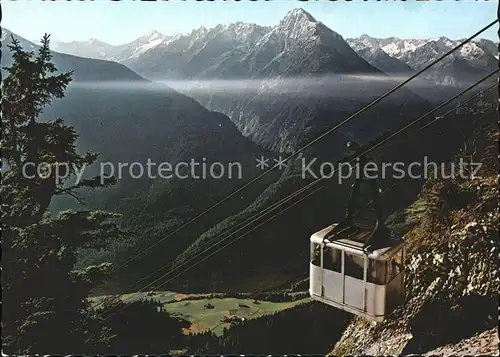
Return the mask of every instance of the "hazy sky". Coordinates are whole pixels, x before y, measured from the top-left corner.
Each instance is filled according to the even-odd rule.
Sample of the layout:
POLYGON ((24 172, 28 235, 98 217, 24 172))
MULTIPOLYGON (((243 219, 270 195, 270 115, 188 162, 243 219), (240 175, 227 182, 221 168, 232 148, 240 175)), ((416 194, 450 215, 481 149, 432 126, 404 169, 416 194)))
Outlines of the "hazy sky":
MULTIPOLYGON (((2 26, 30 40, 38 40, 46 31, 54 39, 66 41, 96 38, 111 44, 125 43, 155 30, 165 34, 185 33, 201 26, 209 27, 239 21, 268 25, 275 25, 291 9, 301 7, 310 12, 314 17, 345 37, 356 37, 365 33, 375 37, 423 38, 445 36, 453 39, 466 38, 497 17, 498 0, 436 0, 423 2, 395 0, 369 1, 354 0, 350 2, 342 0, 337 1, 319 0, 307 2, 296 0, 275 0, 252 2, 245 0, 239 2, 218 0, 207 2, 172 0, 168 1, 146 2, 127 0, 116 2, 108 0, 78 1, 2 0, 3 19, 2 26)), ((498 24, 480 37, 498 41, 498 24)))

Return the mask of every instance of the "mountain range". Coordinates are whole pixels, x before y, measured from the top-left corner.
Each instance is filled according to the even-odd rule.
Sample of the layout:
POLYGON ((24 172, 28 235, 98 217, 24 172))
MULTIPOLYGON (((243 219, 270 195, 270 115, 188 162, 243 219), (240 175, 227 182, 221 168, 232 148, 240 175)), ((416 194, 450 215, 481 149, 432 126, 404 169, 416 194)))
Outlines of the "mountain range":
MULTIPOLYGON (((60 71, 74 70, 74 82, 69 87, 65 98, 56 101, 43 112, 43 119, 61 117, 79 133, 79 148, 101 152, 100 160, 112 162, 143 162, 147 160, 177 162, 205 158, 213 162, 241 162, 246 170, 244 180, 140 180, 124 179, 104 194, 87 193, 92 204, 123 213, 123 224, 138 233, 128 242, 111 242, 108 250, 84 252, 80 265, 110 260, 119 264, 141 249, 167 236, 174 229, 260 173, 255 166, 255 158, 263 156, 270 158, 296 150, 320 135, 395 85, 392 73, 384 73, 382 63, 393 62, 394 73, 407 74, 416 69, 380 48, 373 51, 357 47, 301 9, 291 10, 276 26, 269 27, 240 23, 208 29, 202 28, 185 35, 166 36, 154 32, 125 45, 111 46, 94 39, 81 45, 56 43, 55 48, 75 55, 53 52, 53 61, 60 71), (203 89, 181 93, 165 84, 151 82, 158 79, 192 81, 203 89), (210 84, 221 80, 220 90, 212 90, 210 84)), ((292 254, 304 251, 304 241, 313 229, 323 226, 342 213, 349 183, 330 187, 312 203, 299 205, 284 218, 278 218, 252 234, 248 238, 202 265, 210 268, 195 269, 188 280, 191 288, 202 287, 207 290, 209 282, 216 281, 220 290, 240 287, 243 277, 251 282, 242 289, 275 284, 271 281, 261 284, 257 278, 269 276, 269 269, 282 267, 292 254), (276 239, 277 232, 287 238, 287 250, 278 256, 284 240, 276 239), (256 254, 261 264, 255 266, 256 254)), ((297 174, 297 167, 292 162, 284 172, 277 171, 174 236, 165 246, 160 246, 127 268, 125 282, 135 281, 174 258, 181 262, 203 243, 225 239, 225 233, 247 218, 306 184, 297 174)), ((429 102, 407 89, 402 89, 329 135, 306 151, 303 157, 320 157, 331 163, 347 155, 345 144, 350 138, 366 144, 388 131, 395 131, 431 108, 429 102)), ((419 139, 407 138, 407 145, 417 145, 420 150, 395 148, 388 151, 397 159, 421 153, 419 139)), ((304 268, 299 260, 284 276, 288 279, 304 268)), ((395 200, 407 199, 415 190, 407 185, 395 200)), ((36 50, 38 46, 14 34, 25 49, 36 50)), ((440 140, 433 136, 426 151, 437 145, 443 151, 440 140)), ((8 44, 11 33, 3 29, 2 43, 8 44)), ((9 52, 4 51, 3 65, 8 66, 11 60, 9 52)), ((451 151, 451 138, 445 145, 451 151)))
MULTIPOLYGON (((394 63, 386 58, 396 59, 415 70, 420 70, 461 43, 464 40, 451 40, 445 37, 434 39, 402 39, 394 37, 382 39, 373 38, 367 35, 363 35, 359 37, 347 40, 351 47, 368 60, 381 62, 379 66, 390 72, 390 68, 399 68, 394 63)), ((469 42, 442 61, 431 68, 431 71, 425 74, 426 77, 439 83, 454 85, 475 80, 488 72, 498 68, 498 45, 489 40, 480 39, 469 42)))
MULTIPOLYGON (((219 91, 202 91, 188 94, 209 109, 226 114, 236 125, 241 132, 258 144, 275 151, 292 151, 371 99, 389 89, 392 84, 383 72, 357 54, 340 35, 315 19, 303 9, 296 9, 289 12, 275 27, 265 27, 240 22, 224 26, 220 25, 211 29, 201 28, 184 35, 166 36, 153 32, 128 44, 117 46, 110 46, 96 40, 84 43, 57 44, 56 49, 119 61, 148 79, 214 80, 227 80, 243 84, 240 89, 223 88, 219 91), (386 81, 370 82, 348 78, 340 78, 345 75, 364 75, 385 77, 386 81), (250 86, 243 81, 252 81, 250 86)), ((381 128, 391 127, 412 112, 418 112, 427 106, 422 99, 409 92, 402 91, 392 97, 391 103, 380 105, 371 116, 379 119, 360 118, 359 125, 347 127, 330 140, 331 151, 341 155, 344 149, 337 144, 345 141, 346 137, 367 140, 380 133, 381 128), (402 109, 395 115, 394 106, 402 109)), ((410 70, 405 65, 400 64, 404 71, 410 70)))
MULTIPOLYGON (((104 81, 110 80, 117 81, 131 81, 150 82, 145 79, 124 65, 114 62, 106 60, 101 60, 86 58, 68 54, 53 52, 53 56, 52 60, 60 72, 74 71, 73 77, 74 81, 81 82, 104 81)), ((12 62, 11 54, 7 47, 11 44, 11 39, 13 35, 18 41, 23 49, 31 51, 36 51, 40 46, 2 27, 2 33, 1 37, 2 45, 2 75, 5 76, 6 74, 4 67, 9 66, 12 62)))
MULTIPOLYGON (((124 235, 112 240, 103 235, 101 248, 80 248, 74 268, 92 274, 99 263, 113 264, 106 281, 91 292, 88 306, 98 307, 94 314, 110 328, 103 336, 108 351, 168 351, 169 355, 240 353, 250 350, 278 354, 314 351, 331 355, 412 354, 498 354, 496 323, 498 302, 497 217, 498 92, 483 92, 470 102, 467 94, 396 137, 388 137, 498 65, 498 50, 492 41, 479 40, 469 44, 425 74, 425 79, 401 88, 358 116, 360 109, 459 43, 445 38, 418 40, 393 38, 379 39, 366 35, 347 40, 302 9, 294 9, 272 27, 238 23, 169 36, 154 31, 125 45, 113 46, 95 39, 84 42, 51 42, 52 61, 59 72, 71 71, 73 79, 62 95, 45 106, 36 121, 62 120, 77 134, 77 151, 99 152, 98 162, 84 170, 84 179, 114 168, 117 185, 103 189, 87 189, 78 196, 53 198, 49 215, 68 209, 115 211, 124 235), (354 139, 363 149, 382 144, 368 154, 370 176, 375 163, 380 206, 385 224, 406 242, 403 265, 405 300, 381 322, 372 324, 326 305, 301 299, 308 296, 311 234, 344 218, 353 183, 360 172, 352 166, 349 174, 335 162, 352 162, 358 153, 348 152, 345 144, 354 139), (182 165, 169 179, 159 176, 159 164, 182 165), (307 144, 307 149, 281 167, 282 158, 307 144), (315 180, 304 173, 305 165, 309 167, 323 179, 315 180), (468 161, 482 164, 477 176, 468 161), (277 169, 262 177, 262 171, 276 164, 277 169)), ((33 296, 30 285, 25 291, 36 306, 20 330, 30 344, 46 319, 74 318, 72 306, 81 310, 86 297, 80 294, 76 305, 62 305, 52 290, 33 296)), ((14 37, 24 49, 36 54, 41 46, 2 28, 2 76, 8 76, 13 57, 8 48, 14 37)), ((45 270, 60 258, 75 260, 62 250, 52 259, 38 258, 34 265, 49 273, 39 275, 44 282, 62 275, 53 269, 45 270)), ((32 77, 28 58, 14 72, 19 82, 32 77)), ((99 329, 79 318, 70 327, 83 325, 90 342, 99 329)), ((369 207, 371 198, 361 189, 354 210, 369 207)), ((15 256, 25 259, 34 247, 22 245, 15 256)), ((96 235, 90 227, 84 237, 96 235)), ((14 307, 25 308, 12 299, 14 307)), ((68 334, 71 341, 79 334, 68 334)))
MULTIPOLYGON (((420 69, 459 43, 445 38, 424 40, 377 39, 364 35, 356 39, 346 39, 302 9, 293 9, 277 25, 269 27, 239 22, 228 25, 219 25, 209 29, 202 27, 187 34, 163 35, 156 31, 123 45, 111 46, 94 39, 87 42, 58 43, 55 48, 66 52, 118 61, 148 79, 172 81, 193 81, 192 87, 184 92, 209 109, 223 113, 229 117, 243 134, 258 144, 275 151, 292 151, 359 107, 395 85, 389 77, 407 77, 416 70, 420 69), (347 75, 376 76, 383 80, 375 81, 355 80, 347 75), (218 82, 221 87, 213 90, 209 87, 218 82)), ((404 108, 399 112, 403 118, 409 113, 417 113, 426 107, 425 101, 439 101, 457 86, 468 84, 492 70, 497 62, 498 53, 492 41, 479 40, 463 47, 460 52, 439 63, 424 78, 430 82, 420 82, 420 87, 412 90, 426 100, 407 92, 401 91, 392 95, 389 109, 384 102, 375 108, 377 121, 359 118, 364 128, 347 126, 338 132, 345 136, 363 141, 380 132, 380 128, 390 127, 401 122, 394 113, 394 106, 404 108), (432 82, 448 86, 436 87, 432 82)), ((332 151, 339 152, 343 149, 334 145, 343 138, 332 138, 332 151)))
MULTIPOLYGON (((125 64, 138 73, 150 79, 195 78, 236 78, 243 75, 247 77, 262 74, 262 63, 269 64, 269 59, 256 56, 256 52, 268 51, 266 56, 273 56, 278 62, 286 45, 293 45, 293 40, 286 43, 279 39, 279 29, 288 31, 288 38, 308 38, 310 42, 330 31, 324 24, 317 21, 303 9, 296 9, 286 15, 287 20, 273 27, 266 27, 253 24, 238 22, 228 25, 219 25, 209 29, 202 27, 186 34, 165 35, 154 31, 129 43, 113 46, 94 39, 87 41, 56 42, 54 47, 56 51, 87 57, 112 60, 125 64)), ((368 35, 363 35, 357 38, 350 38, 346 40, 349 46, 374 67, 386 73, 408 73, 422 68, 460 43, 463 40, 452 40, 445 37, 426 39, 375 38, 368 35)), ((440 83, 458 85, 483 72, 498 67, 498 43, 484 39, 478 39, 468 43, 426 75, 428 79, 440 83)))

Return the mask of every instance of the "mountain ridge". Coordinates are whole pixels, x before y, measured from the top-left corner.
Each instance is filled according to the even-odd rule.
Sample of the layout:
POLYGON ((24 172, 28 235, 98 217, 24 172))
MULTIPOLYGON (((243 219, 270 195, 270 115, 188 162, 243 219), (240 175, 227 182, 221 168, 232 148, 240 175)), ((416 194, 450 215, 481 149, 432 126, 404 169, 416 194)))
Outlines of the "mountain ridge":
MULTIPOLYGON (((45 107, 40 117, 41 122, 60 117, 78 133, 78 150, 100 153, 97 163, 85 169, 84 178, 92 177, 101 173, 100 164, 112 165, 118 183, 103 193, 90 191, 80 192, 89 206, 108 209, 122 214, 121 226, 134 230, 135 234, 126 242, 110 242, 105 251, 83 251, 78 262, 85 267, 95 262, 111 261, 115 263, 127 259, 131 250, 139 250, 144 244, 152 244, 166 235, 181 222, 187 221, 237 188, 261 172, 255 166, 255 158, 265 155, 272 159, 272 153, 259 147, 241 134, 227 116, 207 109, 193 99, 167 86, 158 85, 146 80, 134 73, 133 78, 139 78, 138 85, 131 90, 122 84, 121 71, 108 71, 109 67, 125 68, 128 72, 133 73, 130 69, 118 63, 72 56, 51 52, 59 72, 75 69, 76 83, 70 83, 63 98, 55 100, 45 107), (215 178, 209 175, 205 180, 189 176, 167 179, 155 174, 153 178, 145 174, 148 160, 153 163, 152 172, 164 161, 174 167, 179 163, 194 161, 200 166, 202 162, 213 163, 240 163, 242 176, 215 178), (117 171, 122 163, 127 167, 133 163, 140 163, 145 171, 138 177, 126 168, 123 175, 117 171), (72 68, 75 63, 81 67, 72 68), (111 81, 114 87, 107 86, 111 81)), ((200 225, 179 233, 175 241, 169 242, 168 249, 157 250, 133 267, 139 269, 158 268, 154 264, 168 259, 172 259, 215 222, 237 213, 240 205, 244 206, 251 203, 266 187, 280 176, 280 171, 270 175, 229 203, 221 205, 218 210, 199 220, 200 225)), ((70 198, 52 201, 51 211, 56 213, 64 208, 82 209, 70 198)), ((137 270, 123 272, 114 282, 118 285, 132 275, 137 274, 137 270)), ((19 39, 31 49, 37 49, 36 45, 24 39, 19 39)), ((4 55, 4 66, 10 66, 4 55)))
MULTIPOLYGON (((312 38, 320 32, 325 32, 325 28, 338 35, 322 23, 323 30, 318 26, 316 34, 311 24, 321 24, 310 14, 301 8, 292 9, 276 26, 263 26, 239 21, 228 25, 219 25, 209 28, 201 27, 183 34, 164 35, 155 30, 131 42, 115 46, 111 54, 104 57, 126 64, 140 74, 150 79, 165 78, 213 78, 217 75, 227 78, 235 78, 234 72, 241 72, 237 58, 245 58, 250 55, 241 52, 249 48, 262 45, 261 41, 267 42, 271 33, 278 27, 287 27, 292 39, 300 35, 312 38), (231 33, 242 35, 215 56, 213 50, 207 47, 221 45, 221 39, 231 33), (223 71, 207 66, 203 69, 198 68, 200 60, 193 58, 202 54, 210 60, 221 63, 215 66, 233 67, 223 71), (187 59, 190 63, 184 70, 178 68, 187 59), (206 41, 203 46, 195 45, 201 41, 206 41), (157 36, 155 41, 148 40, 152 36, 157 36), (294 26, 297 20, 302 26, 294 26), (168 65, 161 62, 173 62, 168 65)), ((365 60, 374 67, 385 73, 409 73, 420 69, 461 41, 443 37, 403 39, 397 37, 377 38, 364 34, 356 38, 349 38, 345 41, 365 60)), ((441 84, 459 85, 482 73, 483 66, 489 68, 496 65, 498 58, 498 44, 486 39, 477 39, 466 45, 458 52, 447 59, 444 64, 429 72, 426 78, 441 84), (461 76, 460 72, 470 72, 469 75, 461 76)), ((283 43, 275 39, 277 43, 276 55, 294 40, 283 43)), ((255 57, 249 75, 260 65, 255 57)), ((95 50, 89 50, 87 54, 90 57, 95 50)), ((75 48, 73 52, 84 53, 75 48)), ((82 46, 88 44, 82 41, 82 46)))
MULTIPOLYGON (((361 55, 366 52, 381 51, 389 56, 405 64, 414 70, 420 70, 465 40, 466 39, 453 40, 443 37, 424 39, 403 39, 395 37, 383 38, 376 38, 365 34, 359 37, 347 39, 348 43, 361 55)), ((476 39, 466 44, 433 67, 423 76, 440 84, 462 85, 478 79, 489 71, 498 67, 498 48, 493 41, 482 39, 476 39)))
MULTIPOLYGON (((60 53, 52 51, 52 59, 59 72, 65 72, 74 71, 73 76, 73 81, 78 82, 105 81, 109 80, 118 81, 151 82, 122 64, 107 60, 87 58, 73 55, 60 53)), ((2 28, 2 46, 6 47, 12 44, 12 36, 19 41, 21 46, 25 49, 32 51, 38 50, 40 46, 14 33, 7 29, 2 28)), ((4 76, 8 74, 3 67, 11 64, 12 60, 11 53, 8 51, 2 51, 2 75, 4 76)))

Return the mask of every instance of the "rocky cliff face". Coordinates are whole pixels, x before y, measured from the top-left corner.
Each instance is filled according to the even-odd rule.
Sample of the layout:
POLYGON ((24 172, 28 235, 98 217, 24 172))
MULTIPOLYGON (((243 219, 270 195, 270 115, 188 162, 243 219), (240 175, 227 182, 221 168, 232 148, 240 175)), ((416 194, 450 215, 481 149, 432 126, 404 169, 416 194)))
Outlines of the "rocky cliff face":
MULTIPOLYGON (((335 355, 364 354, 368 355, 425 354, 450 354, 467 353, 498 354, 494 327, 498 324, 498 292, 500 287, 498 261, 498 246, 497 173, 491 165, 485 165, 482 177, 464 180, 447 180, 429 183, 423 193, 423 197, 429 205, 418 226, 407 233, 406 290, 406 302, 398 308, 383 322, 376 323, 355 317, 331 353, 335 355)), ((497 152, 495 141, 498 135, 497 129, 495 135, 487 137, 489 144, 476 152, 477 158, 494 158, 497 152)))
POLYGON ((498 355, 498 344, 499 346, 498 328, 493 328, 484 332, 476 334, 476 335, 470 338, 464 339, 456 343, 451 343, 426 353, 425 356, 432 356, 441 355, 445 356, 458 355, 498 355))

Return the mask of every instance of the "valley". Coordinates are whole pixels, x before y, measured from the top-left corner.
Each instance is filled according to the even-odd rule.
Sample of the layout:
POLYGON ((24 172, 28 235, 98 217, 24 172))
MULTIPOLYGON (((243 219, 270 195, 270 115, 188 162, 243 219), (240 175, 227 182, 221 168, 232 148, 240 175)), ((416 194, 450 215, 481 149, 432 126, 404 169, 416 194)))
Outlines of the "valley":
MULTIPOLYGON (((497 164, 492 143, 497 134, 498 94, 488 88, 498 80, 497 74, 386 144, 385 139, 498 68, 498 43, 477 37, 369 110, 363 108, 462 42, 451 38, 344 37, 302 8, 293 8, 271 26, 237 21, 175 34, 163 34, 156 30, 124 44, 112 45, 95 38, 85 41, 32 42, 18 33, 2 28, 2 73, 6 89, 7 147, 6 176, 7 207, 5 231, 9 234, 7 264, 12 264, 8 289, 16 291, 15 276, 27 301, 18 307, 13 292, 6 302, 12 309, 7 325, 10 346, 29 352, 46 348, 51 340, 31 346, 30 326, 37 335, 50 327, 50 319, 74 308, 79 313, 68 317, 77 332, 93 343, 81 343, 79 353, 165 353, 176 354, 304 354, 427 353, 492 328, 492 304, 498 279, 490 252, 494 246, 492 201, 497 164), (377 182, 383 219, 392 232, 408 238, 408 258, 423 269, 409 268, 407 286, 409 304, 398 307, 388 320, 376 325, 311 299, 309 292, 310 234, 344 218, 355 174, 340 182, 334 176, 319 183, 304 175, 303 162, 318 160, 310 169, 320 173, 325 163, 347 163, 359 153, 349 149, 347 143, 368 151, 371 163, 420 163, 423 159, 449 166, 461 159, 481 162, 480 176, 472 178, 380 177, 377 182), (19 162, 34 157, 36 161, 84 163, 82 184, 69 180, 45 186, 25 179, 19 162), (448 336, 423 332, 436 305, 443 306, 445 320, 467 326, 455 313, 483 303, 482 323, 475 321, 469 332, 448 336), (457 275, 439 279, 430 256, 450 251, 454 260, 442 269, 452 271, 463 262, 473 272, 470 290, 457 275), (49 287, 56 286, 42 272, 70 278, 61 287, 71 292, 65 303, 57 303, 65 293, 42 285, 31 292, 26 287, 39 280, 49 287), (486 237, 483 243, 473 243, 478 261, 468 261, 463 250, 472 235, 486 237), (143 171, 148 162, 169 167, 170 177, 149 176, 143 171), (126 168, 120 176, 103 179, 103 168, 126 168), (484 222, 484 232, 469 231, 463 226, 472 221, 484 222), (201 166, 214 163, 224 172, 219 176, 201 166), (70 81, 51 79, 71 71, 70 81), (36 253, 29 243, 31 236, 42 251, 36 253), (18 328, 16 318, 34 322, 18 328), (35 126, 47 131, 31 138, 35 126), (227 176, 230 163, 241 170, 227 176), (196 162, 203 175, 188 166, 196 162), (20 261, 29 268, 12 269, 20 261), (74 157, 76 152, 87 153, 84 159, 74 157), (397 349, 391 335, 402 343, 397 349), (132 167, 143 167, 136 176, 132 167), (455 278, 459 287, 451 292, 455 278)), ((369 196, 361 194, 362 204, 374 208, 369 196)), ((68 337, 66 347, 77 342, 68 337)))
MULTIPOLYGON (((284 302, 260 300, 253 298, 251 294, 243 294, 239 297, 225 297, 225 294, 211 294, 207 295, 197 294, 188 295, 167 291, 126 294, 119 297, 123 302, 132 303, 145 299, 149 299, 160 302, 166 310, 173 312, 173 316, 181 318, 186 320, 190 323, 190 327, 184 329, 185 335, 207 332, 213 332, 218 336, 222 335, 224 329, 247 320, 257 318, 295 307, 297 304, 301 304, 311 300, 303 294, 290 295, 284 302)), ((97 304, 107 297, 97 297, 91 300, 97 304)))

